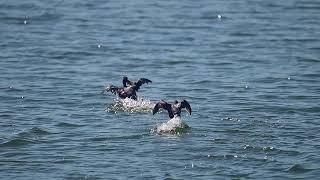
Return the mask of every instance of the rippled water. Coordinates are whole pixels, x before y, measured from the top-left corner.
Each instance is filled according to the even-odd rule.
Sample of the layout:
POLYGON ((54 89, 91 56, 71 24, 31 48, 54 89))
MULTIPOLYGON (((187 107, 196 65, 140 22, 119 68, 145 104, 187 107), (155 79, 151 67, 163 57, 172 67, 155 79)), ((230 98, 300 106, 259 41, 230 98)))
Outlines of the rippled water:
POLYGON ((269 1, 235 1, 188 0, 178 1, 100 1, 58 0, 52 1, 29 0, 25 1, 1 0, 0 5, 0 148, 0 179, 249 179, 285 179, 290 178, 315 179, 319 176, 320 148, 319 138, 320 98, 320 2, 315 0, 269 1), (153 116, 151 110, 143 108, 124 109, 113 94, 100 94, 107 84, 121 85, 122 75, 127 75, 130 79, 149 78, 153 83, 142 87, 139 94, 150 106, 161 99, 168 101, 187 99, 193 108, 192 117, 182 112, 182 120, 191 127, 186 131, 170 134, 154 133, 154 128, 168 121, 168 116, 164 111, 153 116))

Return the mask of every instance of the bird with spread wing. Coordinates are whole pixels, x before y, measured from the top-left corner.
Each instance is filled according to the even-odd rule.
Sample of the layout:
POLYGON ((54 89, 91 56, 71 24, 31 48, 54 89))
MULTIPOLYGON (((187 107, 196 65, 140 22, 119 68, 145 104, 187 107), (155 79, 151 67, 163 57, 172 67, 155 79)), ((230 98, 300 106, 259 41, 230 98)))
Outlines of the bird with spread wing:
POLYGON ((187 110, 190 115, 191 115, 192 111, 190 104, 185 100, 184 100, 180 102, 179 103, 176 99, 173 104, 167 103, 166 101, 162 100, 156 104, 153 110, 153 115, 158 112, 160 108, 167 110, 170 118, 172 118, 176 116, 179 116, 180 118, 181 111, 184 107, 187 110))
POLYGON ((114 86, 114 85, 107 86, 103 92, 110 92, 114 94, 118 94, 118 95, 121 99, 130 98, 136 100, 137 100, 137 95, 136 93, 144 83, 145 84, 152 83, 152 81, 148 79, 144 78, 140 78, 137 82, 132 82, 127 78, 129 77, 124 76, 123 79, 123 87, 114 86))

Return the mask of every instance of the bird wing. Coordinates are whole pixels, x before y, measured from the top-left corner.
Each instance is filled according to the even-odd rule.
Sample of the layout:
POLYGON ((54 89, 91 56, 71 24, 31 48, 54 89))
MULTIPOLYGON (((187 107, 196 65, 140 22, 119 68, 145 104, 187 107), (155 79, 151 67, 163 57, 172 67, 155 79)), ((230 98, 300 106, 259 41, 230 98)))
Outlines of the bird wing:
POLYGON ((118 87, 113 85, 109 85, 111 86, 106 87, 105 91, 110 92, 114 94, 119 93, 123 88, 118 87))
POLYGON ((138 91, 141 85, 147 83, 145 84, 152 83, 152 81, 148 79, 144 78, 141 78, 136 82, 133 84, 137 87, 135 89, 138 91))
POLYGON ((144 84, 145 83, 149 84, 147 83, 152 83, 152 81, 148 79, 144 78, 140 78, 138 82, 140 81, 144 84))
POLYGON ((162 100, 156 104, 153 110, 153 115, 158 112, 160 108, 162 108, 168 111, 169 111, 170 106, 171 105, 163 100, 162 100))
POLYGON ((184 101, 181 101, 181 106, 182 108, 186 108, 186 109, 191 116, 192 110, 190 105, 186 100, 182 100, 184 101))

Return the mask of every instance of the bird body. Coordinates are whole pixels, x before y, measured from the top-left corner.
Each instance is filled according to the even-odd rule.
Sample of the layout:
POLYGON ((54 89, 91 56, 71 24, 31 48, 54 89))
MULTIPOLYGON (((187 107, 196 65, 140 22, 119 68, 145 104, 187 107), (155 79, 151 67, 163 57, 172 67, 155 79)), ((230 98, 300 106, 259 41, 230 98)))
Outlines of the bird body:
POLYGON ((118 94, 118 95, 121 99, 130 98, 136 100, 137 100, 137 96, 136 92, 140 89, 141 85, 145 84, 146 83, 152 83, 152 81, 148 79, 144 78, 140 78, 138 81, 133 83, 134 82, 129 81, 127 77, 125 75, 123 78, 123 87, 120 87, 112 85, 106 87, 105 91, 107 92, 111 92, 114 94, 118 94))
POLYGON ((192 110, 190 104, 185 100, 184 100, 180 102, 179 103, 176 99, 173 104, 167 103, 166 101, 162 100, 156 104, 153 110, 153 115, 158 112, 160 108, 162 108, 168 111, 168 114, 170 118, 172 118, 176 116, 180 116, 181 115, 181 111, 183 108, 187 108, 186 109, 191 116, 192 110))

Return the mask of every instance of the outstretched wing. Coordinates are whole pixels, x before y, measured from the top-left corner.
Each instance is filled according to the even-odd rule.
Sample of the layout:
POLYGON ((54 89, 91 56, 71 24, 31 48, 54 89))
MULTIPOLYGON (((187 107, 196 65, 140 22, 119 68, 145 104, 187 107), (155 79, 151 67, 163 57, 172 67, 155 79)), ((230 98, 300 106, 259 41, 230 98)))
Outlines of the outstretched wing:
POLYGON ((181 108, 186 108, 186 109, 191 116, 192 110, 190 105, 186 100, 182 100, 184 101, 181 101, 181 108))
POLYGON ((163 100, 162 100, 156 104, 153 110, 153 115, 158 112, 160 108, 162 108, 168 111, 169 111, 170 107, 170 104, 166 102, 163 100))
POLYGON ((140 78, 138 82, 140 81, 144 84, 145 83, 149 84, 147 83, 152 83, 152 81, 148 79, 144 78, 140 78))
POLYGON ((148 79, 144 78, 140 78, 137 82, 134 83, 135 89, 137 91, 138 91, 141 85, 146 83, 149 84, 147 83, 152 83, 152 81, 148 79))
POLYGON ((119 93, 123 88, 118 87, 113 85, 109 85, 111 86, 106 87, 105 91, 108 92, 110 92, 114 94, 119 93))

